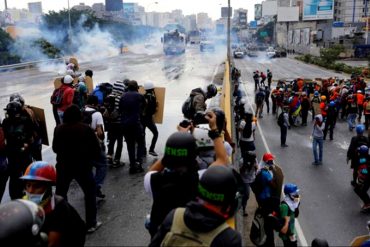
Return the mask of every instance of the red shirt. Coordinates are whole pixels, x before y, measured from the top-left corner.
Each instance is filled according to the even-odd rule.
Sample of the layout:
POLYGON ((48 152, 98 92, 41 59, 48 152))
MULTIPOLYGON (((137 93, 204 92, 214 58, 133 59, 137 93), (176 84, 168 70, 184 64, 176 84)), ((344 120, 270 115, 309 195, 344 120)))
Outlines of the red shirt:
POLYGON ((72 106, 74 94, 74 89, 72 88, 68 85, 62 84, 61 88, 63 88, 63 93, 62 102, 60 106, 59 106, 57 110, 60 111, 64 112, 71 104, 72 106))

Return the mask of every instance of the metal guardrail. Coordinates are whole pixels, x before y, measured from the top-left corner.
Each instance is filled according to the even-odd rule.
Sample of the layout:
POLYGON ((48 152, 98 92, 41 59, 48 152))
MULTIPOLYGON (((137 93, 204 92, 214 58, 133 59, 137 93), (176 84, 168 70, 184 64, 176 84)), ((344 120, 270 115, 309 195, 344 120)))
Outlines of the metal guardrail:
POLYGON ((63 61, 66 59, 63 57, 61 58, 52 59, 36 61, 21 63, 0 66, 0 71, 5 70, 12 69, 16 69, 30 67, 37 65, 37 64, 46 63, 54 62, 59 61, 63 61))

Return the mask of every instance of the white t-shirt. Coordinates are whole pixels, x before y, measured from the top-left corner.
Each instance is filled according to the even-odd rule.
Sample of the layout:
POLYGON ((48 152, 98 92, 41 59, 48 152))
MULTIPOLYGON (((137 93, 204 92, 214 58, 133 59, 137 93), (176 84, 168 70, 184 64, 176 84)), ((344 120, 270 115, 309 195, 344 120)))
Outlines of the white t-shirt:
POLYGON ((252 133, 250 137, 248 138, 244 138, 243 135, 243 130, 246 124, 245 120, 241 120, 240 124, 239 125, 239 129, 241 129, 240 134, 240 140, 245 141, 250 141, 248 142, 254 141, 254 136, 253 134, 256 128, 256 125, 254 121, 252 123, 252 130, 251 134, 252 133))
POLYGON ((91 128, 94 130, 96 130, 96 128, 98 125, 102 125, 104 128, 104 123, 103 118, 101 113, 95 109, 88 107, 87 107, 84 109, 88 112, 91 111, 97 111, 94 113, 92 115, 92 119, 91 128))

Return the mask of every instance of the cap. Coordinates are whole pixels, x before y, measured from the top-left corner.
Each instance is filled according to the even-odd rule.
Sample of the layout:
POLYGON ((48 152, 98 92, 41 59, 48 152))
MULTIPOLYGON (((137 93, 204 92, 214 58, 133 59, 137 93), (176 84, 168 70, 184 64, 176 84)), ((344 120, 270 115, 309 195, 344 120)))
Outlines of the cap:
POLYGON ((64 78, 63 83, 66 84, 71 84, 73 81, 73 79, 71 75, 68 75, 64 76, 64 78))

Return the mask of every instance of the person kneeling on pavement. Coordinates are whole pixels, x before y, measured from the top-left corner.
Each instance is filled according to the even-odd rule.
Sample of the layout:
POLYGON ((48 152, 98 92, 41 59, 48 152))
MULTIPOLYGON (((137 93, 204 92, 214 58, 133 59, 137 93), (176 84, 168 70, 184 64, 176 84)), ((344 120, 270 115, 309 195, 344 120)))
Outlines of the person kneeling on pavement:
MULTIPOLYGON (((178 207, 184 207, 190 201, 196 198, 198 182, 199 181, 198 168, 196 158, 197 154, 197 150, 195 138, 189 133, 191 125, 184 128, 178 126, 179 131, 171 135, 167 140, 164 153, 164 157, 151 166, 148 173, 144 176, 144 186, 147 193, 154 198, 150 217, 150 221, 147 226, 152 238, 157 232, 160 225, 168 213, 172 210, 178 207)), ((216 159, 211 165, 224 165, 228 163, 227 154, 222 141, 221 136, 217 129, 216 116, 213 111, 207 113, 206 117, 209 122, 210 129, 209 134, 214 143, 216 159)))
POLYGON ((237 181, 233 173, 231 168, 220 165, 214 165, 206 170, 200 179, 198 186, 198 195, 195 201, 189 202, 185 208, 176 208, 169 213, 160 227, 158 232, 152 240, 149 246, 241 246, 241 235, 227 224, 226 220, 233 216, 237 210, 240 197, 237 191, 237 181))

